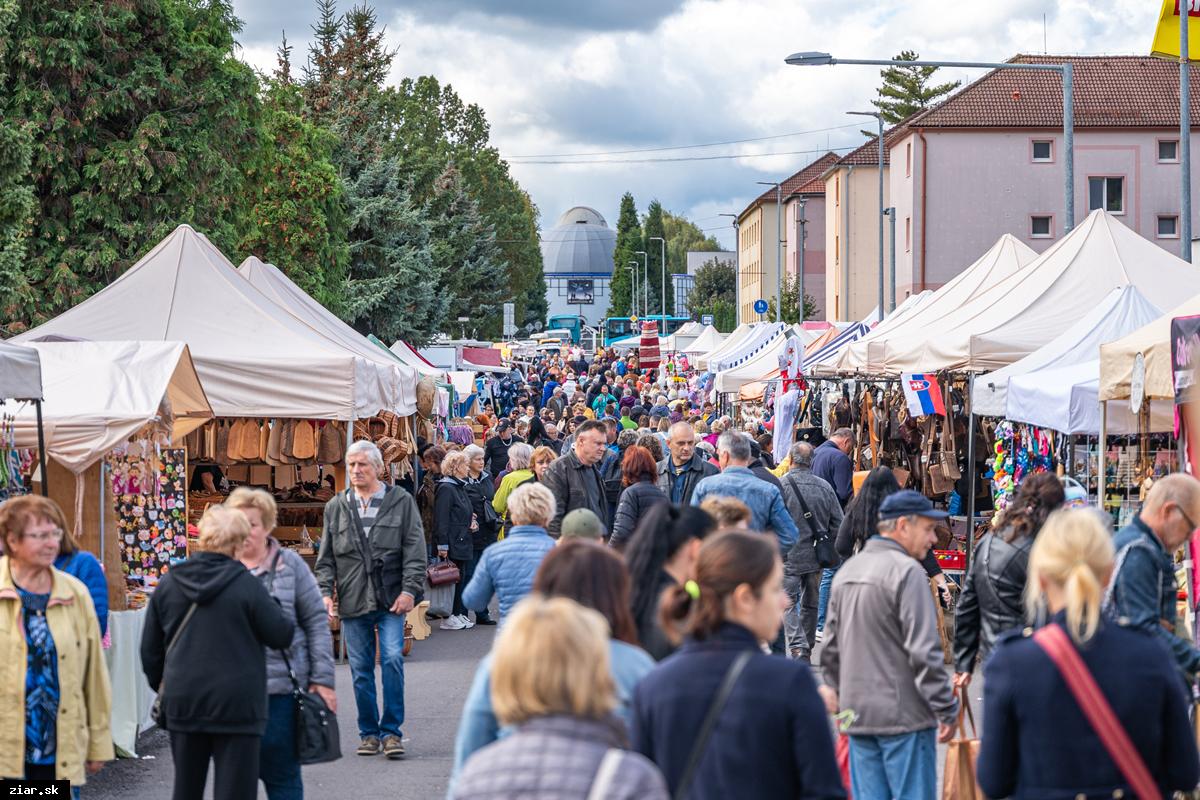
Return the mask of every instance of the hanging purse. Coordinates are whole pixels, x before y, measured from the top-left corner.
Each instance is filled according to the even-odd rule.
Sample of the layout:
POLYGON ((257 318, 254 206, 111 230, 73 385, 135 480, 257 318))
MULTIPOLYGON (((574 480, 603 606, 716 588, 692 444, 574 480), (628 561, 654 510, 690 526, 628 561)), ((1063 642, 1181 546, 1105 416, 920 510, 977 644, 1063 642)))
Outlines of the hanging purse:
POLYGON ((826 528, 817 524, 814 516, 802 495, 793 482, 783 480, 783 484, 789 488, 801 507, 802 515, 813 533, 813 540, 814 554, 819 566, 823 568, 831 568, 837 566, 840 560, 836 552, 833 539, 826 528))
POLYGON ((294 705, 294 724, 295 754, 299 763, 305 765, 331 762, 342 758, 337 718, 319 694, 304 690, 299 683, 292 668, 286 650, 281 650, 292 686, 294 705))
POLYGON ((448 559, 442 559, 427 567, 427 579, 432 587, 437 587, 452 584, 456 584, 461 580, 461 575, 458 566, 448 559))

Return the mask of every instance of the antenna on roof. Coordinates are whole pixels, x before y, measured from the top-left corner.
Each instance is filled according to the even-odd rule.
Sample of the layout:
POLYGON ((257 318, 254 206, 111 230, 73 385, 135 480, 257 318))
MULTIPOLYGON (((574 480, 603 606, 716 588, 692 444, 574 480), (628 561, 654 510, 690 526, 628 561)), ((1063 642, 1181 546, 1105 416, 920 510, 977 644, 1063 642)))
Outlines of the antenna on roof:
POLYGON ((1046 54, 1048 53, 1047 42, 1047 30, 1046 15, 1047 14, 1043 13, 1043 53, 1046 54))

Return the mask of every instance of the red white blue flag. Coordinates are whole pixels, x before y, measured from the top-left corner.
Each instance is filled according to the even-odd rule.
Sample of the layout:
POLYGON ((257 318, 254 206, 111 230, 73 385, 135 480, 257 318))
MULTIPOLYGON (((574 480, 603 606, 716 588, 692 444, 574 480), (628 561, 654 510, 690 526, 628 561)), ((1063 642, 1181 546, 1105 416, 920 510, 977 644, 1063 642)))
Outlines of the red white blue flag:
POLYGON ((909 411, 912 416, 925 416, 933 414, 944 416, 946 415, 942 394, 935 375, 923 373, 902 374, 901 380, 909 411))

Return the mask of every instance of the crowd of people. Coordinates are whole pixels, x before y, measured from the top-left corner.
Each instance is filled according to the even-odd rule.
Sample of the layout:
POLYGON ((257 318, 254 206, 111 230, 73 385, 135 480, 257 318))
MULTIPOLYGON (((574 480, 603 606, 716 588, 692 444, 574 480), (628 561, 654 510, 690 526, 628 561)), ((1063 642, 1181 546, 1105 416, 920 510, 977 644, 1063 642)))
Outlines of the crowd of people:
MULTIPOLYGON (((481 445, 420 443, 420 472, 410 489, 390 484, 381 451, 369 441, 354 441, 345 457, 349 487, 328 502, 314 571, 271 536, 277 510, 269 493, 243 488, 203 513, 198 551, 163 577, 150 602, 141 647, 142 669, 159 694, 158 720, 170 734, 176 798, 200 798, 212 763, 217 798, 252 798, 260 781, 272 800, 304 796, 295 742, 294 690, 306 690, 336 712, 330 621, 337 619, 349 653, 359 756, 405 757, 404 619, 426 593, 430 566, 457 572, 442 631, 499 625, 493 649, 478 665, 457 729, 450 798, 929 798, 937 796, 937 751, 957 732, 973 678, 983 674, 983 729, 974 774, 987 797, 1159 797, 1196 789, 1200 775, 1189 688, 1200 667, 1200 650, 1177 630, 1173 553, 1192 535, 1200 518, 1200 481, 1176 474, 1155 482, 1133 522, 1114 534, 1098 511, 1065 508, 1062 483, 1050 473, 1028 477, 978 545, 958 598, 931 551, 946 514, 881 466, 853 486, 848 428, 773 455, 764 425, 742 430, 689 392, 664 390, 633 363, 606 353, 590 363, 550 357, 532 366, 513 407, 480 414, 481 445), (944 642, 938 617, 953 608, 953 635, 944 642)), ((77 785, 114 755, 108 729, 109 689, 100 647, 105 612, 93 565, 72 549, 61 509, 32 496, 0 505, 0 634, 7 649, 0 759, 4 776, 68 778, 77 785)))

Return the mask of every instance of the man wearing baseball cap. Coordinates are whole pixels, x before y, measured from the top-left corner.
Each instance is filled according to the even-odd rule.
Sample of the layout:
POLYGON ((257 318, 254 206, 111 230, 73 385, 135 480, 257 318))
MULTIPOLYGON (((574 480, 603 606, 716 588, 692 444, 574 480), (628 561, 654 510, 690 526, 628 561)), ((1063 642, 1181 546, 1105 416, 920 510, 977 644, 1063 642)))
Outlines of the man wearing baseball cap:
POLYGON ((850 735, 852 792, 855 797, 935 797, 938 793, 936 770, 937 742, 950 741, 958 707, 937 629, 935 605, 926 574, 919 562, 936 540, 934 522, 949 516, 916 491, 904 490, 885 498, 880 509, 878 535, 870 538, 862 550, 843 565, 832 583, 820 664, 823 675, 822 694, 832 714, 840 708, 853 711, 850 735))

